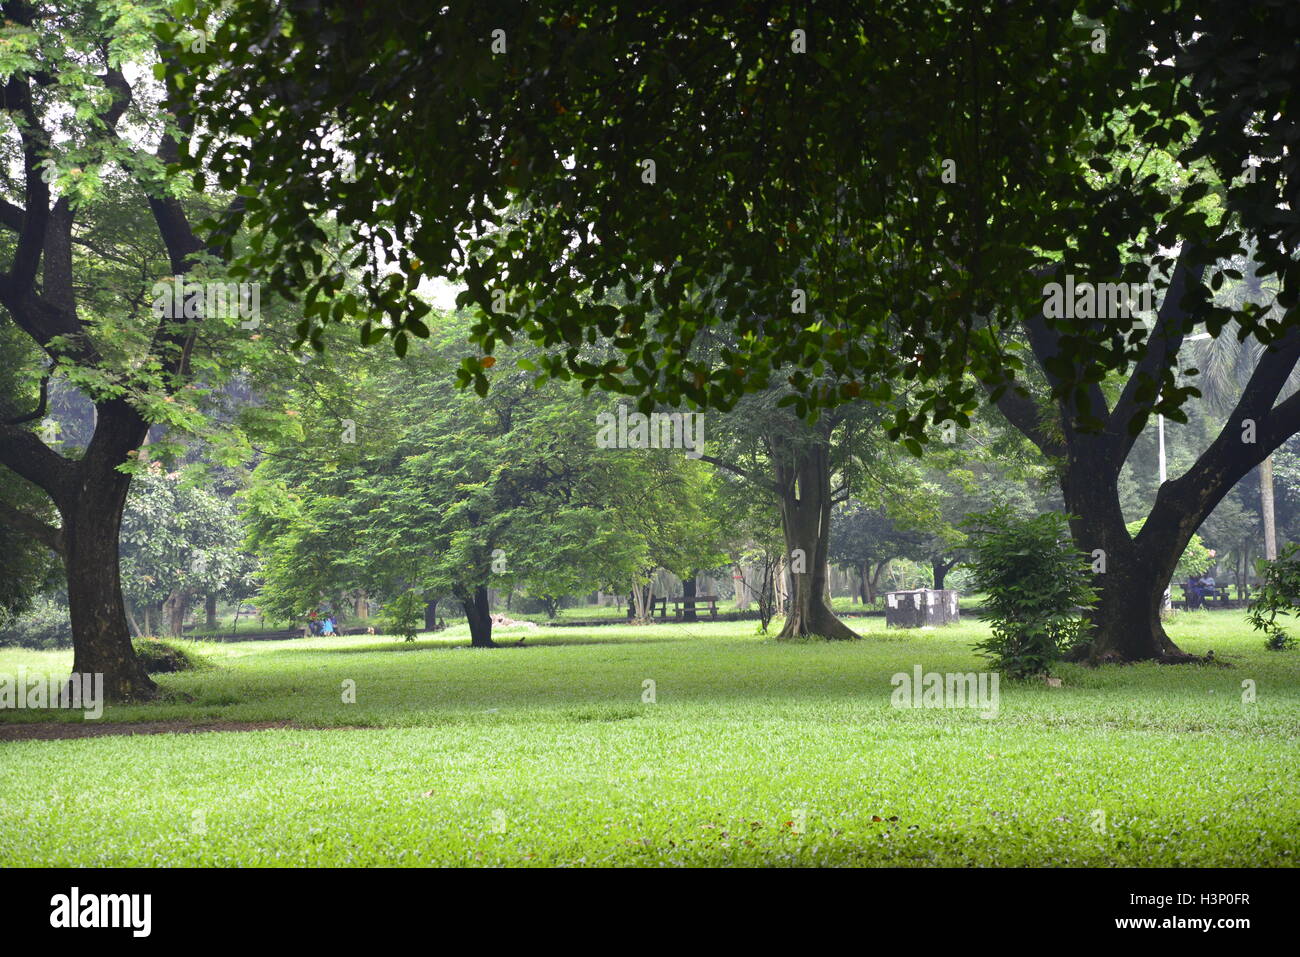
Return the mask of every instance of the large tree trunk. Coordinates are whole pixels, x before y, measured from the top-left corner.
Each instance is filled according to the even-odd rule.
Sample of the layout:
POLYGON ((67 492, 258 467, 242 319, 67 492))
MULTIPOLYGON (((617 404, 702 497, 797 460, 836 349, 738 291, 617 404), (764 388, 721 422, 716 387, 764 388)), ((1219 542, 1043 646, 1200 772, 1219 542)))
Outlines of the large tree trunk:
POLYGON ((424 616, 425 632, 431 632, 436 631, 438 627, 437 620, 437 614, 438 600, 425 603, 424 616))
POLYGON ((828 450, 823 442, 800 449, 797 461, 787 463, 777 456, 776 467, 781 517, 792 588, 785 624, 777 638, 782 639, 818 636, 829 639, 849 639, 860 637, 835 616, 824 600, 831 510, 830 470, 828 450))
POLYGON ((205 627, 210 631, 214 631, 217 627, 217 619, 216 615, 217 605, 217 600, 216 596, 211 594, 206 596, 205 601, 205 627))
POLYGON ((1165 633, 1160 616, 1164 590, 1195 526, 1179 544, 1176 529, 1162 528, 1163 518, 1152 512, 1138 541, 1128 534, 1120 504, 1117 483, 1098 480, 1100 470, 1083 458, 1071 458, 1061 484, 1067 511, 1072 514, 1071 529, 1074 543, 1092 559, 1098 570, 1094 583, 1100 597, 1090 616, 1092 635, 1087 657, 1093 661, 1133 661, 1182 656, 1181 652, 1165 633))
POLYGON ((158 689, 135 654, 131 641, 120 585, 118 548, 121 518, 131 477, 114 470, 83 482, 80 491, 62 513, 69 604, 74 643, 73 674, 103 674, 105 697, 113 701, 149 699, 158 689))
POLYGON ((471 632, 471 646, 483 648, 498 647, 492 639, 492 623, 488 590, 486 586, 480 585, 475 588, 472 598, 461 599, 471 632))

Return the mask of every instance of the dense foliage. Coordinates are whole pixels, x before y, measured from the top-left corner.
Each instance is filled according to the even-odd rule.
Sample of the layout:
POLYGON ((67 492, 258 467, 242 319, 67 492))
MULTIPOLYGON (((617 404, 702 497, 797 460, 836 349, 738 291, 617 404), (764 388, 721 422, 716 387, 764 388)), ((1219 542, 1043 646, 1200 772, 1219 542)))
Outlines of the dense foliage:
POLYGON ((1086 623, 1082 614, 1095 598, 1090 565, 1071 543, 1066 515, 1051 512, 1032 518, 1022 518, 1005 506, 969 517, 965 524, 970 534, 972 556, 970 567, 974 588, 987 594, 981 617, 992 624, 992 637, 976 645, 1008 676, 1019 678, 1048 673, 1053 663, 1085 634, 1086 623))
POLYGON ((1267 647, 1274 650, 1284 650, 1295 646, 1297 640, 1277 622, 1278 614, 1295 615, 1300 607, 1300 543, 1293 543, 1283 548, 1275 561, 1259 563, 1262 576, 1261 587, 1248 607, 1248 620, 1255 629, 1265 634, 1267 647))

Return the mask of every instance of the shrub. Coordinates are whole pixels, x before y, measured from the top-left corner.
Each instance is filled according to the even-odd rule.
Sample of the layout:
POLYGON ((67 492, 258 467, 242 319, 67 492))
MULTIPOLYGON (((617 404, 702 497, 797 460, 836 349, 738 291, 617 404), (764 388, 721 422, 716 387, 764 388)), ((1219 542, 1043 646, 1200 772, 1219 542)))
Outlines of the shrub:
POLYGON ((1048 673, 1052 664, 1085 635, 1087 624, 1083 614, 1096 600, 1089 561, 1074 546, 1069 535, 1068 516, 1053 511, 1028 520, 1017 516, 1009 506, 1000 506, 985 513, 969 515, 963 523, 968 532, 971 559, 967 566, 974 588, 987 594, 980 618, 992 624, 992 636, 975 647, 993 660, 996 669, 1014 678, 1048 673))
POLYGON ((0 646, 13 645, 35 649, 49 649, 72 647, 72 631, 67 604, 57 597, 41 595, 34 599, 30 607, 0 631, 0 646))
POLYGON ((132 644, 148 674, 170 673, 193 670, 203 670, 212 666, 206 659, 180 644, 153 638, 138 638, 132 644))
POLYGON ((425 602, 420 594, 412 590, 408 590, 395 598, 384 606, 382 619, 384 623, 384 630, 402 637, 407 641, 412 643, 423 626, 425 602))
POLYGON ((1257 565, 1261 580, 1261 586, 1248 607, 1247 619, 1254 628, 1265 633, 1265 646, 1272 650, 1285 650, 1294 646, 1296 639, 1280 626, 1276 620, 1279 613, 1295 615, 1300 602, 1300 544, 1293 543, 1284 547, 1274 561, 1261 560, 1257 565))

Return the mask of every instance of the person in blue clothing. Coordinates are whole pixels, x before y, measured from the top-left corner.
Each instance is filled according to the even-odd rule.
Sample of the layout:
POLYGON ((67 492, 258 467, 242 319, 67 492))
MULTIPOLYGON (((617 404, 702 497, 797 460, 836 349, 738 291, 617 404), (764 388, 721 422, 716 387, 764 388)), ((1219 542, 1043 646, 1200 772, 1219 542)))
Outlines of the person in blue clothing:
POLYGON ((325 619, 322 625, 322 635, 327 636, 333 636, 335 633, 335 626, 334 617, 331 615, 325 619))

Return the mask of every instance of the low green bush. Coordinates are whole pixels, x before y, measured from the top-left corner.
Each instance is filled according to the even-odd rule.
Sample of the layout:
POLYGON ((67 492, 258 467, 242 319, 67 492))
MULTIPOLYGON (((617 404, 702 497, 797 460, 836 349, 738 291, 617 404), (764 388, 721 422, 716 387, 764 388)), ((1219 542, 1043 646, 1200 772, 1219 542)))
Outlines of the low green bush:
POLYGON ((211 663, 201 655, 179 643, 155 638, 138 638, 132 643, 136 653, 144 664, 146 672, 150 674, 169 673, 196 670, 203 670, 211 667, 211 663))
POLYGON ((1006 505, 988 511, 968 516, 964 524, 973 556, 968 566, 973 588, 986 594, 981 619, 991 623, 991 636, 975 646, 994 661, 994 666, 1009 677, 1018 678, 1049 673, 1051 665, 1086 635, 1085 612, 1097 599, 1087 558, 1073 546, 1066 515, 1054 511, 1032 518, 1022 518, 1006 505))
POLYGON ((15 646, 41 650, 72 647, 72 632, 67 603, 55 596, 43 595, 35 598, 27 609, 0 629, 0 646, 15 646))

